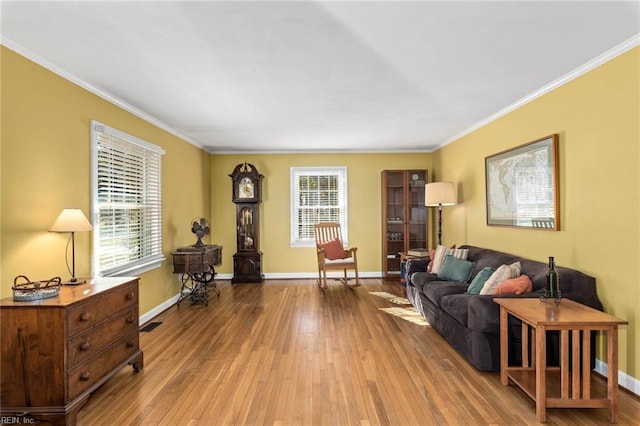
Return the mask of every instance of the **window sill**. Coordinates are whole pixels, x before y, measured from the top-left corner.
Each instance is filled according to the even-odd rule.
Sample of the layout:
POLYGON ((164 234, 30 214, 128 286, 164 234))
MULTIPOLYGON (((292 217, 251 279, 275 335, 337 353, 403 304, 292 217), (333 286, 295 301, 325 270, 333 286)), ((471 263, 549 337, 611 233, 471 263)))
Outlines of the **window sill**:
MULTIPOLYGON (((317 247, 315 241, 294 241, 290 242, 290 247, 293 248, 313 248, 317 247)), ((348 241, 342 243, 345 248, 348 247, 348 241)))
POLYGON ((291 241, 290 243, 290 247, 295 248, 315 247, 315 242, 313 241, 291 241))
POLYGON ((102 274, 101 276, 109 277, 130 276, 137 276, 141 274, 152 270, 160 267, 165 259, 164 257, 160 257, 148 261, 148 262, 141 264, 133 265, 124 269, 119 270, 102 274))

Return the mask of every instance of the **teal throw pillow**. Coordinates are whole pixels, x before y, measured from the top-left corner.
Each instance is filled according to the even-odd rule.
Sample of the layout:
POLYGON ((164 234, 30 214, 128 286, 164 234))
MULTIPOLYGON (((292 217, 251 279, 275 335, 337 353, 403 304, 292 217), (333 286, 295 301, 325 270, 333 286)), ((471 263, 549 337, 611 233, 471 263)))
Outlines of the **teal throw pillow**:
POLYGON ((495 271, 495 269, 491 267, 485 267, 480 271, 479 271, 472 281, 467 290, 467 294, 479 294, 483 287, 485 283, 491 276, 495 271))
POLYGON ((452 255, 446 255, 441 268, 437 275, 440 279, 449 281, 464 282, 469 280, 476 264, 467 260, 458 259, 452 255))

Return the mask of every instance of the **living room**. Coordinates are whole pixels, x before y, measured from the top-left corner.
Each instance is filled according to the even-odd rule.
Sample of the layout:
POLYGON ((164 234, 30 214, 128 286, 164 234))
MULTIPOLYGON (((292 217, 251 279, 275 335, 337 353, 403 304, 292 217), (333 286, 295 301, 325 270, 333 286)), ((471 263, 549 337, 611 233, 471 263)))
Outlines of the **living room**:
MULTIPOLYGON (((443 211, 443 243, 486 247, 541 261, 554 255, 559 265, 574 268, 596 278, 598 295, 608 313, 630 322, 619 333, 619 385, 640 395, 640 320, 636 312, 640 302, 640 170, 640 105, 640 51, 638 36, 579 74, 431 152, 209 153, 113 101, 90 91, 13 48, 1 45, 2 89, 1 209, 0 272, 2 298, 11 296, 14 278, 19 275, 40 278, 68 275, 63 259, 67 235, 47 232, 62 208, 75 207, 91 213, 90 124, 95 119, 161 146, 166 152, 162 161, 163 265, 140 275, 140 324, 146 323, 173 304, 181 285, 171 268, 171 251, 194 242, 189 223, 195 217, 206 217, 213 227, 207 241, 223 246, 223 261, 217 271, 221 280, 229 279, 233 272, 232 256, 236 245, 235 207, 231 200, 231 172, 238 163, 251 162, 265 177, 263 181, 261 248, 264 254, 263 272, 268 280, 313 278, 317 275, 314 248, 291 248, 289 229, 289 168, 296 166, 345 166, 348 170, 349 221, 349 245, 357 246, 361 278, 380 278, 381 171, 389 169, 428 169, 430 181, 455 181, 459 203, 443 211), (559 135, 559 189, 561 228, 559 232, 486 226, 485 157, 554 133, 559 135)), ((75 267, 77 276, 91 276, 92 236, 86 232, 75 235, 75 267)), ((606 373, 606 349, 598 341, 596 370, 606 373)), ((436 224, 433 220, 429 231, 434 244, 436 224)))

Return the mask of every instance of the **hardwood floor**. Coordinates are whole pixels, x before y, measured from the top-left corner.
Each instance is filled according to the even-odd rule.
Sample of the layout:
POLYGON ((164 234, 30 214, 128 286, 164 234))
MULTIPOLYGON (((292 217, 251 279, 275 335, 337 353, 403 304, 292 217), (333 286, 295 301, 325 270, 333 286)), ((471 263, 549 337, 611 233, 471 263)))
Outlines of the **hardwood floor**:
MULTIPOLYGON (((78 416, 78 425, 352 425, 497 425, 537 424, 533 402, 515 387, 500 385, 499 373, 484 373, 476 371, 430 327, 417 325, 383 312, 379 308, 398 306, 385 299, 371 295, 371 290, 400 294, 399 283, 366 278, 360 288, 349 289, 332 280, 324 295, 317 287, 314 280, 267 281, 263 284, 232 284, 219 280, 220 298, 211 297, 208 307, 183 302, 179 308, 174 306, 154 319, 163 323, 152 331, 141 333, 140 345, 144 352, 144 370, 136 375, 128 367, 95 392, 78 416)), ((548 409, 548 424, 571 425, 598 425, 607 423, 607 411, 603 409, 548 409)), ((640 424, 640 401, 621 390, 619 424, 640 424)), ((605 382, 596 378, 594 387, 602 387, 605 382)))

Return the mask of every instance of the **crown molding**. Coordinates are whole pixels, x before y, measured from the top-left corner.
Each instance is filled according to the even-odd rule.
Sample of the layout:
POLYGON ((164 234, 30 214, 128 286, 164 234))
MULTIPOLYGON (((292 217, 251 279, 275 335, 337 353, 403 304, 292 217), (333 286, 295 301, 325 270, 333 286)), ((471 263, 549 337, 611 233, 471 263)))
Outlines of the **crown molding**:
POLYGON ((298 150, 216 150, 215 148, 207 150, 207 152, 213 155, 263 155, 281 154, 285 155, 330 154, 399 154, 403 153, 420 154, 430 153, 434 150, 427 149, 395 150, 397 149, 381 150, 353 149, 335 150, 306 150, 302 149, 298 150))
POLYGON ((5 36, 0 35, 0 44, 4 46, 37 64, 67 80, 90 92, 116 106, 161 129, 195 146, 200 149, 205 149, 203 145, 186 136, 181 134, 167 124, 120 99, 116 96, 90 84, 84 81, 33 52, 10 39, 5 36))
POLYGON ((595 58, 573 70, 567 74, 557 79, 488 117, 454 136, 434 148, 435 151, 477 130, 540 97, 573 80, 602 65, 620 55, 640 45, 640 32, 632 37, 595 58))

